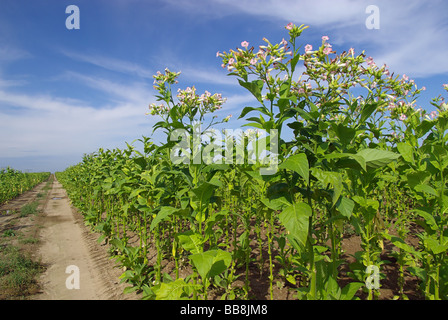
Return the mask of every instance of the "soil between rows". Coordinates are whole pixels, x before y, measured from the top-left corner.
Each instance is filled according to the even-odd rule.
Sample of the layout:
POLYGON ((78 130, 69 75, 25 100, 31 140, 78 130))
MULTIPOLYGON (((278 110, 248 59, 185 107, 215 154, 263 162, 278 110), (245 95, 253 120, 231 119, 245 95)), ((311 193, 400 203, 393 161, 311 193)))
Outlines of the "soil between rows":
MULTIPOLYGON (((98 234, 93 233, 83 224, 82 216, 71 207, 66 193, 59 182, 54 180, 45 198, 40 201, 37 214, 21 218, 18 214, 22 206, 36 200, 36 195, 42 192, 45 183, 40 184, 32 190, 25 193, 0 208, 0 232, 11 229, 20 230, 20 234, 33 236, 39 240, 31 245, 21 245, 14 239, 9 243, 32 255, 33 260, 40 262, 45 269, 37 281, 38 285, 32 294, 21 298, 36 300, 127 300, 138 299, 138 295, 122 293, 126 285, 121 283, 119 277, 122 272, 109 257, 107 246, 97 243, 98 234), (79 289, 68 289, 66 283, 68 278, 76 274, 66 268, 70 266, 76 266, 79 271, 79 289)), ((17 297, 5 296, 0 296, 0 299, 14 299, 17 297)))

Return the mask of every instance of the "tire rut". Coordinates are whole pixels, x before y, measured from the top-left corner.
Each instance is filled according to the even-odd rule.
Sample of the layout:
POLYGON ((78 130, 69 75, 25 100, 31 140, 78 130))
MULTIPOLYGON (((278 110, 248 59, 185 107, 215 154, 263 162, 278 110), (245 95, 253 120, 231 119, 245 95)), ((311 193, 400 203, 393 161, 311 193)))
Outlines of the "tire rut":
POLYGON ((109 258, 108 246, 97 242, 99 235, 90 231, 84 224, 82 215, 71 206, 67 195, 61 184, 55 180, 49 193, 41 216, 38 223, 43 226, 40 232, 41 245, 38 251, 38 255, 47 269, 41 276, 40 280, 43 292, 32 298, 39 300, 134 300, 139 298, 136 294, 122 294, 126 284, 120 283, 119 275, 123 272, 117 268, 115 262, 109 258), (74 282, 70 281, 76 277, 76 271, 68 270, 68 266, 75 266, 79 272, 79 289, 70 287, 74 282))

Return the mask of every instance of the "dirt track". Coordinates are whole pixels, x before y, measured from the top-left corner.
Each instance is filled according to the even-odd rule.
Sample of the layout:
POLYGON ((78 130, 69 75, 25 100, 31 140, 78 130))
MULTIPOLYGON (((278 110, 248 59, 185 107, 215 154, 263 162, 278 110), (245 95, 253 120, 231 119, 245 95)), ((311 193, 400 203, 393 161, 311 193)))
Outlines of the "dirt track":
MULTIPOLYGON (((97 235, 91 233, 83 223, 81 215, 71 208, 67 195, 60 183, 55 180, 47 197, 47 201, 43 209, 39 222, 43 227, 40 232, 40 246, 37 255, 47 268, 40 278, 43 293, 36 295, 33 299, 62 300, 81 300, 131 299, 136 296, 122 294, 125 285, 119 283, 119 276, 122 272, 114 267, 114 261, 110 260, 105 246, 96 243, 97 235), (72 279, 76 278, 76 271, 66 269, 70 266, 76 266, 79 271, 79 289, 75 288, 69 289, 66 284, 68 278, 72 279)), ((76 283, 73 281, 68 281, 69 286, 76 283)))

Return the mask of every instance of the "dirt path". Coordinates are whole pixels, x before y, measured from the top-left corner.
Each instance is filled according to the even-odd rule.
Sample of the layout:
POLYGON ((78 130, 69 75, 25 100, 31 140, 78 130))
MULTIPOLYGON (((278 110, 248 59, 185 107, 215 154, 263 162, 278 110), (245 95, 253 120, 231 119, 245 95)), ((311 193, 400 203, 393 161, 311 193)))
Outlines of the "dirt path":
POLYGON ((39 223, 43 226, 40 233, 41 246, 36 254, 47 268, 41 276, 41 283, 43 292, 32 299, 84 300, 135 299, 135 295, 123 295, 124 284, 119 283, 119 276, 122 272, 115 267, 114 261, 109 259, 106 246, 98 244, 96 240, 98 235, 93 234, 84 226, 81 215, 71 208, 67 194, 59 182, 55 180, 47 198, 43 213, 39 219, 39 223), (72 287, 76 284, 77 272, 79 276, 79 289, 72 287), (66 283, 69 277, 68 288, 66 283))

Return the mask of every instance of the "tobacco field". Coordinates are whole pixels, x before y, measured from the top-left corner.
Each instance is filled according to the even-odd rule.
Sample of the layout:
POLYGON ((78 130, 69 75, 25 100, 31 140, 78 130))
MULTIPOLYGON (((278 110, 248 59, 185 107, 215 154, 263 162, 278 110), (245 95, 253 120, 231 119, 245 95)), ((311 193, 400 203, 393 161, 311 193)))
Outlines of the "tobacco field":
POLYGON ((36 173, 25 173, 15 169, 8 167, 9 168, 0 169, 0 205, 1 205, 23 193, 26 191, 30 190, 38 184, 46 180, 50 177, 50 172, 36 173))
POLYGON ((373 59, 351 48, 341 53, 336 53, 325 35, 319 48, 300 42, 300 36, 308 27, 289 24, 285 27, 285 39, 273 45, 267 38, 256 48, 244 40, 237 49, 217 53, 224 71, 254 96, 254 104, 243 108, 239 117, 247 120, 247 129, 236 139, 213 134, 213 125, 224 125, 231 119, 214 116, 215 111, 225 107, 225 99, 218 93, 197 93, 195 88, 178 89, 179 72, 165 71, 154 76, 154 86, 159 104, 151 104, 148 116, 159 119, 152 130, 166 133, 166 142, 157 144, 148 136, 123 149, 104 150, 84 155, 82 162, 55 174, 66 190, 73 205, 83 214, 86 224, 102 235, 99 239, 111 245, 111 254, 123 270, 121 280, 130 283, 127 292, 139 291, 145 299, 276 299, 279 287, 288 291, 291 299, 320 300, 382 299, 381 290, 385 283, 394 284, 393 299, 448 299, 448 194, 447 189, 448 169, 448 107, 442 95, 424 103, 417 99, 423 89, 405 75, 395 75, 386 65, 377 66, 373 59), (342 242, 355 236, 359 241, 359 250, 346 255, 342 242), (393 265, 397 276, 388 280, 385 270, 393 265), (410 278, 414 279, 412 298, 405 292, 410 278), (262 293, 254 289, 260 281, 266 284, 262 293), (419 102, 435 110, 430 112, 419 106, 419 102), (231 145, 233 151, 225 154, 223 147, 231 145))

